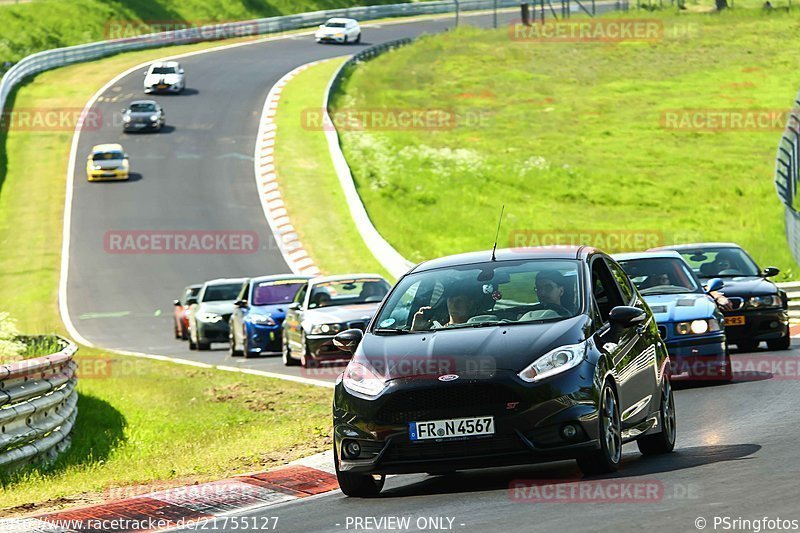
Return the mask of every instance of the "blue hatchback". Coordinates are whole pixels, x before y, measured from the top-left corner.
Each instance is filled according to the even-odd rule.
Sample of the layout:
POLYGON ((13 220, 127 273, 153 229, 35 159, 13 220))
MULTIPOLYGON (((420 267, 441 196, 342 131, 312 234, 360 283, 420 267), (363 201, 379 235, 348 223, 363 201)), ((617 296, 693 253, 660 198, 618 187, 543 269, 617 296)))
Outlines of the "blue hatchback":
POLYGON ((251 278, 245 284, 235 304, 235 309, 230 319, 230 355, 247 357, 264 354, 281 354, 282 330, 288 304, 292 303, 299 289, 306 285, 309 276, 289 275, 284 274, 251 278))
POLYGON ((724 328, 724 318, 714 298, 723 285, 719 278, 710 279, 704 287, 685 260, 675 251, 618 254, 613 256, 624 268, 651 309, 658 325, 659 332, 667 347, 671 362, 672 379, 717 380, 728 381, 732 379, 731 363, 724 328))

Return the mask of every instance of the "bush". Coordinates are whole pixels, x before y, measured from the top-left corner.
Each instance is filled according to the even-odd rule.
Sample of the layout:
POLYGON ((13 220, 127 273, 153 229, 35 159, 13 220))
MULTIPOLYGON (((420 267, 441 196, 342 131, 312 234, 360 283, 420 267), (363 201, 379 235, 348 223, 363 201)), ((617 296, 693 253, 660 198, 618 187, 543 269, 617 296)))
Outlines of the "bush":
POLYGON ((19 333, 17 329, 16 322, 5 312, 0 312, 0 364, 11 362, 21 359, 26 350, 26 345, 19 340, 19 333))

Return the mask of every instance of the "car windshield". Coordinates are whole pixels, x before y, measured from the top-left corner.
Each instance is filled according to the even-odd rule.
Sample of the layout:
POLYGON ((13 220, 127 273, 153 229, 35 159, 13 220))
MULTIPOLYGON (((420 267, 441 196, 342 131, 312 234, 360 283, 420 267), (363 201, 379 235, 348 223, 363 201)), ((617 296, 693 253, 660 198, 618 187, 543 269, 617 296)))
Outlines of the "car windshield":
POLYGON ((444 328, 463 328, 563 320, 577 315, 582 307, 581 284, 577 261, 563 260, 521 260, 464 265, 414 273, 402 279, 379 313, 376 332, 405 331, 427 331, 444 328))
POLYGON ((390 289, 388 282, 379 278, 356 278, 347 280, 325 281, 314 284, 311 289, 308 308, 315 308, 380 302, 390 289))
POLYGON ((288 280, 284 281, 274 281, 264 282, 256 284, 253 290, 252 305, 258 306, 288 303, 293 301, 298 291, 306 282, 297 280, 288 280))
POLYGON ((755 276, 759 275, 758 265, 740 248, 726 247, 718 248, 708 248, 685 250, 679 250, 680 253, 689 264, 697 276, 704 279, 716 277, 755 276))
POLYGON ((136 103, 130 105, 130 111, 134 113, 147 112, 155 112, 156 108, 155 104, 149 103, 136 103))
POLYGON ((93 154, 93 160, 96 161, 112 160, 123 159, 123 153, 118 151, 111 151, 109 152, 102 152, 93 154))
POLYGON ((153 74, 174 74, 177 70, 173 67, 154 67, 151 72, 153 74))
POLYGON ((342 22, 327 22, 325 26, 329 28, 342 28, 346 27, 346 24, 342 22))
POLYGON ((202 302, 223 301, 235 300, 242 288, 242 283, 230 283, 230 284, 209 285, 206 288, 202 298, 202 302))
POLYGON ((689 293, 701 293, 702 289, 695 277, 684 261, 678 258, 643 258, 637 259, 619 261, 642 295, 689 293))

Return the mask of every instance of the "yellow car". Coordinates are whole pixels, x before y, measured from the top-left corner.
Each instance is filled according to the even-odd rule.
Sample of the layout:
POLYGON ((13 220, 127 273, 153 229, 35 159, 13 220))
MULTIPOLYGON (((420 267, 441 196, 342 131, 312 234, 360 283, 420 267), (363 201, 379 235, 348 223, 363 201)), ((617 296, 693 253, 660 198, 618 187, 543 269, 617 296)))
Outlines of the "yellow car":
POLYGON ((88 156, 86 169, 88 181, 115 180, 125 180, 129 179, 129 159, 127 155, 120 144, 102 144, 94 146, 90 155, 88 156))

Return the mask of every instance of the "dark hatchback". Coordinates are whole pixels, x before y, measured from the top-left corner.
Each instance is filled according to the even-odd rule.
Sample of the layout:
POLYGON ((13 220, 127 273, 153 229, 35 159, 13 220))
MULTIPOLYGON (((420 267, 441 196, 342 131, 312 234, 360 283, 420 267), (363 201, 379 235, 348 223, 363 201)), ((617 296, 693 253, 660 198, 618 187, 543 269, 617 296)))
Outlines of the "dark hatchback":
POLYGON ((340 488, 348 496, 373 496, 381 491, 386 474, 431 473, 575 458, 585 474, 598 474, 618 469, 622 444, 636 439, 642 453, 667 453, 675 444, 675 404, 667 370, 668 358, 654 318, 621 267, 605 254, 588 246, 505 250, 475 253, 452 256, 422 263, 401 278, 386 298, 365 332, 350 329, 335 336, 336 345, 355 354, 335 386, 333 409, 335 464, 340 488))
POLYGON ((721 307, 725 320, 726 335, 729 344, 735 344, 741 351, 754 351, 763 340, 772 351, 789 349, 791 341, 789 329, 788 300, 786 293, 768 279, 778 274, 779 270, 773 266, 761 270, 754 260, 738 245, 730 243, 699 243, 658 248, 653 250, 674 250, 681 254, 701 280, 706 281, 712 278, 721 278, 725 284, 722 292, 730 303, 721 307))

